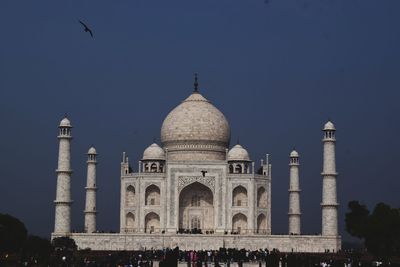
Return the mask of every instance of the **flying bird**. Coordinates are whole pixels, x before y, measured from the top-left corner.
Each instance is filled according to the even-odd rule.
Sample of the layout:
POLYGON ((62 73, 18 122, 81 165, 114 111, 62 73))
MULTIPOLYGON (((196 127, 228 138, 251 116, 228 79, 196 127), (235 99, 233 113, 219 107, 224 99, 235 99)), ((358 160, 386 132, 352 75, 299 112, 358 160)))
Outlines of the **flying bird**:
POLYGON ((201 172, 203 176, 204 177, 206 176, 204 175, 208 172, 203 170, 201 172))
POLYGON ((92 38, 93 38, 93 34, 92 31, 86 24, 79 20, 79 23, 83 25, 84 26, 84 30, 85 32, 89 32, 92 38))

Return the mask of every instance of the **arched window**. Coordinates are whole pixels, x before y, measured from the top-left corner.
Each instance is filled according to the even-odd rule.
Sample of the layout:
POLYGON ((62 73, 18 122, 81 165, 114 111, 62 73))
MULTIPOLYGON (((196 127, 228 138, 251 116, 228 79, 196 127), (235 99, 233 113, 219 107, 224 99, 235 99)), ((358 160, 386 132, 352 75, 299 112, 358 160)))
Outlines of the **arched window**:
POLYGON ((237 173, 241 174, 242 172, 242 166, 240 164, 236 164, 235 171, 235 173, 237 173))
POLYGON ((229 166, 229 173, 233 173, 233 167, 231 163, 229 166))
POLYGON ((242 186, 238 186, 234 188, 232 195, 232 206, 247 206, 247 189, 242 186))
POLYGON ((160 188, 153 184, 146 188, 145 197, 145 205, 160 205, 160 188))
POLYGON ((131 206, 135 205, 135 188, 131 185, 129 185, 126 189, 126 204, 127 206, 131 206))
POLYGON ((150 172, 157 172, 157 165, 158 164, 154 163, 152 165, 151 163, 150 172))

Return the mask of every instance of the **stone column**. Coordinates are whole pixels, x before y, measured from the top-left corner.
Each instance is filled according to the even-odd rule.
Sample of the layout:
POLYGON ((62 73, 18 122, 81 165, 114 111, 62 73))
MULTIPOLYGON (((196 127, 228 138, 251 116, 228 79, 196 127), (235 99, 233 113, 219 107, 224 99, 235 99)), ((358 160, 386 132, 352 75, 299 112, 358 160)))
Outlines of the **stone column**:
POLYGON ((290 154, 290 164, 289 162, 290 170, 289 196, 289 210, 288 214, 289 218, 289 222, 288 233, 291 234, 295 234, 299 235, 301 232, 301 222, 300 199, 300 193, 301 191, 299 185, 299 154, 294 149, 290 154))
POLYGON ((145 230, 145 211, 144 209, 146 204, 145 187, 145 183, 144 185, 145 180, 140 177, 139 176, 138 183, 138 187, 137 185, 138 191, 139 207, 140 207, 137 212, 138 216, 138 224, 137 224, 139 229, 137 230, 141 233, 143 233, 145 230))
POLYGON ((251 179, 249 184, 248 185, 248 203, 249 211, 248 216, 249 214, 248 223, 248 231, 252 234, 254 233, 255 225, 255 201, 256 201, 254 189, 255 185, 254 179, 251 179))
POLYGON ((335 152, 335 141, 336 143, 335 132, 336 130, 334 124, 329 120, 325 125, 323 130, 324 134, 323 141, 322 139, 324 145, 323 150, 323 171, 321 174, 323 178, 322 203, 321 202, 322 212, 322 236, 338 236, 338 217, 337 213, 338 205, 337 200, 336 183, 337 171, 336 173, 335 152))
POLYGON ((87 184, 85 188, 86 190, 86 201, 84 215, 85 213, 85 220, 84 224, 86 233, 92 233, 96 231, 96 213, 97 215, 96 206, 96 193, 97 189, 96 184, 96 166, 97 162, 96 160, 97 154, 95 148, 91 147, 88 152, 87 169, 87 184))
POLYGON ((68 118, 64 118, 60 123, 59 128, 59 136, 58 134, 59 144, 58 167, 56 171, 57 175, 57 184, 55 206, 55 221, 54 234, 61 234, 65 235, 71 232, 71 207, 72 203, 71 196, 71 178, 72 172, 71 167, 71 163, 70 146, 72 138, 72 127, 70 122, 68 118))

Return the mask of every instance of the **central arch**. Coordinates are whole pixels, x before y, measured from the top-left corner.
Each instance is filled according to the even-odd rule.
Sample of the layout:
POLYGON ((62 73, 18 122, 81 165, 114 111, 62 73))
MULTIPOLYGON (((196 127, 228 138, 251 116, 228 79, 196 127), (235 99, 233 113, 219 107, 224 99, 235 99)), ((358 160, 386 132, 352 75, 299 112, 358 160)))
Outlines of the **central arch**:
POLYGON ((211 190, 206 186, 198 182, 194 182, 184 188, 181 192, 179 196, 179 229, 200 229, 204 232, 206 230, 214 230, 214 211, 213 194, 211 190))

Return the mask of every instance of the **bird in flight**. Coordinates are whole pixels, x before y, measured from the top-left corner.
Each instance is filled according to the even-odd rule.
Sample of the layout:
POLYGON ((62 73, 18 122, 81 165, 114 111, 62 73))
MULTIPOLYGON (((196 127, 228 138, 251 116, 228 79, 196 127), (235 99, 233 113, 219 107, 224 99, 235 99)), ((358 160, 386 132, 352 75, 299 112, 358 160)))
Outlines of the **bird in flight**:
POLYGON ((204 177, 206 176, 204 175, 208 172, 203 170, 201 172, 203 176, 204 177))
POLYGON ((89 32, 92 38, 93 38, 93 34, 92 31, 86 24, 79 20, 79 23, 83 25, 84 26, 84 30, 85 32, 89 32))

